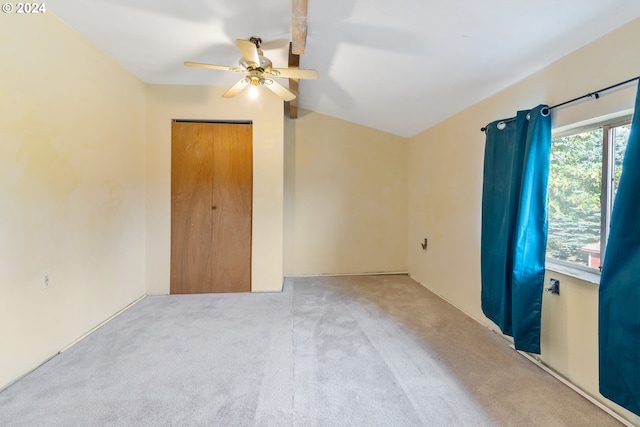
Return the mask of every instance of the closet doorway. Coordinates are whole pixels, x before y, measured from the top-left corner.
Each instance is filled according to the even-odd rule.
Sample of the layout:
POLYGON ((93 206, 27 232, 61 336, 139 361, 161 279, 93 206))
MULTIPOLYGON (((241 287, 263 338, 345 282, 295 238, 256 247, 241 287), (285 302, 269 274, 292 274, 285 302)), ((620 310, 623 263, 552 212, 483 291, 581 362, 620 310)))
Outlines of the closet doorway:
POLYGON ((252 190, 253 186, 252 123, 221 123, 182 121, 172 121, 171 185, 171 264, 170 293, 177 294, 235 292, 251 292, 252 190))

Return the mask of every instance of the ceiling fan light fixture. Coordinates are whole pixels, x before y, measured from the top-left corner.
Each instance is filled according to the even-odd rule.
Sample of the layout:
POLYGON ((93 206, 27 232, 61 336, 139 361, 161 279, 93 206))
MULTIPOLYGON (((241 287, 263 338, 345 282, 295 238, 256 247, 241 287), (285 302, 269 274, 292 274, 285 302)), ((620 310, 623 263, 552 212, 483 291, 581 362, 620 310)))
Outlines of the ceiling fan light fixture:
POLYGON ((256 99, 258 96, 259 95, 257 86, 256 86, 253 85, 249 87, 249 91, 248 92, 249 98, 254 99, 256 99))

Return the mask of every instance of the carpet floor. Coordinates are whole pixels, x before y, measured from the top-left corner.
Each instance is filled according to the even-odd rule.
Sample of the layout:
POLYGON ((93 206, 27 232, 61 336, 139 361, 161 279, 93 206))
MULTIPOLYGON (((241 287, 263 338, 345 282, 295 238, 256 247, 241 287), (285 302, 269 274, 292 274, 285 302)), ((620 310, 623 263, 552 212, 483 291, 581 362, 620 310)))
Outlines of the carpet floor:
POLYGON ((295 278, 287 279, 282 294, 231 294, 148 296, 81 341, 0 393, 0 426, 404 426, 617 426, 617 421, 511 349, 507 342, 404 275, 295 278))

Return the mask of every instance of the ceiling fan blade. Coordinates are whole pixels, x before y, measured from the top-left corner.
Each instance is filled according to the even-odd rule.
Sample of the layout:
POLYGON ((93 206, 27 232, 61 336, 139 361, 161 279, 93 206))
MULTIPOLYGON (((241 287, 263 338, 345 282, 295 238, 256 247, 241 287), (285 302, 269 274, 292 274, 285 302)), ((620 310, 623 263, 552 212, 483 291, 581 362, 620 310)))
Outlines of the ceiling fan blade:
POLYGON ((318 71, 310 69, 296 69, 290 68, 280 69, 276 68, 276 69, 273 68, 267 71, 270 74, 279 77, 285 78, 306 79, 315 80, 319 78, 319 74, 318 71))
POLYGON ((223 94, 223 98, 231 98, 235 96, 240 92, 248 85, 250 81, 247 77, 244 78, 240 80, 223 94))
POLYGON ((256 65, 260 65, 260 60, 257 47, 253 42, 246 40, 241 39, 237 39, 236 42, 240 50, 243 57, 248 63, 252 63, 256 65))
POLYGON ((223 66, 218 65, 201 63, 187 61, 183 63, 186 65, 184 66, 210 69, 226 71, 241 72, 245 71, 240 68, 237 67, 223 66))
POLYGON ((283 38, 266 41, 262 42, 260 49, 264 51, 268 50, 272 50, 283 49, 288 48, 288 46, 290 42, 290 36, 286 37, 288 38, 283 38))
POLYGON ((273 80, 269 79, 264 79, 264 86, 271 90, 285 101, 290 101, 296 98, 294 94, 284 87, 278 83, 273 80))

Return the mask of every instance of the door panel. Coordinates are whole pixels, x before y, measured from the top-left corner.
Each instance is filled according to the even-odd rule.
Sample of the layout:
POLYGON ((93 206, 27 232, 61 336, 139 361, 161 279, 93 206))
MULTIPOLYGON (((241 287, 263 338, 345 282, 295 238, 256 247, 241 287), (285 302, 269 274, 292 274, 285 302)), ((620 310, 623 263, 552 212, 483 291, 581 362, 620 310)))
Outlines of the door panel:
POLYGON ((252 193, 252 126, 247 124, 237 124, 174 122, 172 127, 172 200, 171 243, 171 293, 249 292, 251 288, 251 237, 252 193))
POLYGON ((212 224, 215 255, 212 260, 213 281, 219 286, 217 292, 237 292, 239 284, 244 284, 243 291, 250 291, 251 253, 252 172, 252 146, 246 143, 240 144, 239 141, 251 140, 251 125, 244 125, 215 125, 220 127, 217 132, 214 157, 212 202, 214 207, 212 224))

